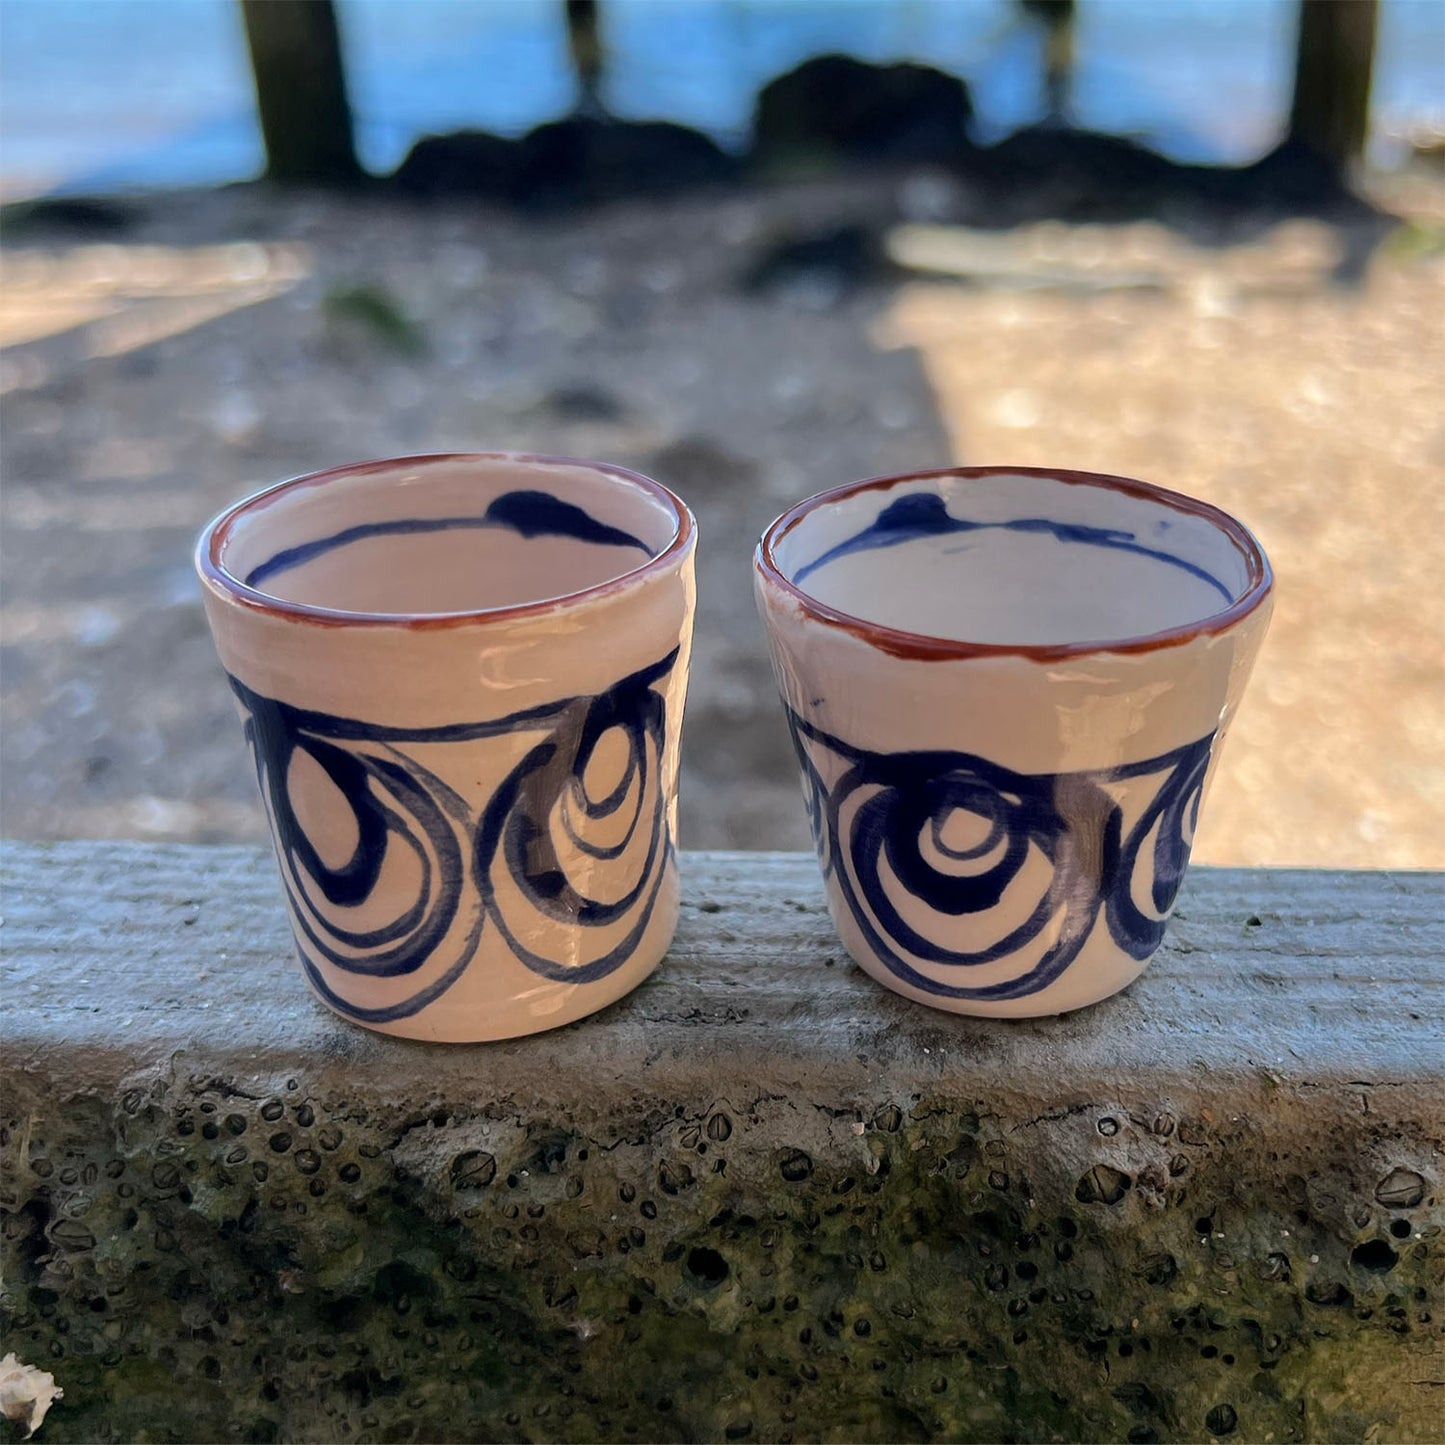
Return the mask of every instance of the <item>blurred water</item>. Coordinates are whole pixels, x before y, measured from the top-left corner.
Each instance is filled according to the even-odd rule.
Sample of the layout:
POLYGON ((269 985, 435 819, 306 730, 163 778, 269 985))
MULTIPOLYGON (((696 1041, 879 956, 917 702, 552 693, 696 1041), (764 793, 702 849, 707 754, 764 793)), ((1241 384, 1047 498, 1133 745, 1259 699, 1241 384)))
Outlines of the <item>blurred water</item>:
MULTIPOLYGON (((0 186, 6 195, 54 189, 76 191, 220 182, 257 175, 263 158, 236 0, 0 0, 0 186)), ((744 142, 756 90, 769 78, 813 54, 840 49, 874 61, 920 59, 963 75, 973 89, 981 139, 996 138, 1040 115, 1040 36, 1011 0, 605 0, 609 105, 622 116, 671 118, 701 127, 731 146, 744 142)), ((1183 160, 1239 161, 1254 158, 1277 140, 1288 100, 1296 0, 1081 0, 1078 10, 1074 116, 1084 126, 1143 137, 1183 160)), ((574 95, 559 0, 337 0, 363 162, 379 172, 393 168, 420 133, 471 126, 514 134, 568 111, 574 95)), ((1445 120, 1445 0, 1382 0, 1373 112, 1378 157, 1388 160, 1389 134, 1445 120)))

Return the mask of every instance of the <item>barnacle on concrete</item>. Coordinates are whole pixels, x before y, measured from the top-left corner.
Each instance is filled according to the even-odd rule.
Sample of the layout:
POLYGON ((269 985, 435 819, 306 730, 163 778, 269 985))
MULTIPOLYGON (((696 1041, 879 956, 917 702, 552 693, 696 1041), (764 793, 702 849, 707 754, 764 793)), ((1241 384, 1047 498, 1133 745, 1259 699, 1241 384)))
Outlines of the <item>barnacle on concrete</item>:
POLYGON ((1436 1425, 1427 1391, 1410 1390, 1440 1349, 1436 1305, 1445 1276, 1428 1142, 1386 1128, 1368 1147, 1297 1137, 1293 1155, 1236 1120, 1226 1138, 1208 1121, 1164 1108, 1082 1107, 1042 1118, 1006 1118, 988 1101, 915 1094, 846 1100, 815 1112, 784 1099, 675 1101, 634 1090, 611 1117, 446 1099, 403 1114, 361 1086, 344 1093, 283 1076, 267 1084, 176 1074, 104 1099, 14 1099, 4 1126, 3 1242, 7 1338, 21 1354, 64 1372, 66 1404, 46 1425, 52 1441, 191 1440, 1148 1440, 1430 1438, 1436 1425))

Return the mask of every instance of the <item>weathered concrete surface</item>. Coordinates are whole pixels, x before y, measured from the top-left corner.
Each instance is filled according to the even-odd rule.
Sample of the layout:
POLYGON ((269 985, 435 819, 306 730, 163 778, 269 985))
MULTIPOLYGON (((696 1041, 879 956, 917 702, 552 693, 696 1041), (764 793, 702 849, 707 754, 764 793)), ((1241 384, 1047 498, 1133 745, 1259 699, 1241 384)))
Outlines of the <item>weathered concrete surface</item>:
POLYGON ((594 1021, 516 1044, 444 1049, 385 1039, 342 1025, 309 999, 291 962, 270 861, 257 850, 115 844, 9 846, 3 911, 5 1348, 53 1372, 66 1393, 44 1424, 45 1440, 904 1440, 1437 1440, 1445 1391, 1442 1351, 1442 880, 1430 875, 1195 871, 1163 954, 1128 994, 1071 1018, 1016 1024, 954 1020, 884 993, 849 964, 831 934, 812 860, 796 855, 689 855, 683 924, 670 959, 650 983, 594 1021))

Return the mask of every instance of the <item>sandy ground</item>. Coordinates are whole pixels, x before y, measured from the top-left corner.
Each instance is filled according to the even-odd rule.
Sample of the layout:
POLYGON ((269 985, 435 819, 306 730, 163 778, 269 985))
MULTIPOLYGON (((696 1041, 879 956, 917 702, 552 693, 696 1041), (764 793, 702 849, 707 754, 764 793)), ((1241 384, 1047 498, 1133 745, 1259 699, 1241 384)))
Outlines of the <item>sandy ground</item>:
MULTIPOLYGON (((0 826, 11 837, 129 836, 220 841, 263 837, 253 778, 201 613, 189 557, 195 530, 225 503, 274 479, 358 458, 425 450, 516 448, 605 458, 640 467, 683 493, 702 530, 697 645, 685 736, 683 830, 687 847, 805 847, 807 833, 750 594, 749 557, 760 529, 791 501, 840 480, 956 461, 1062 465, 1152 478, 1234 509, 1258 532, 1280 575, 1275 624, 1201 828, 1195 858, 1214 863, 1359 867, 1445 866, 1445 264, 1437 247, 1386 244, 1353 287, 1329 279, 1341 238, 1296 221, 1235 247, 1201 247, 1162 227, 1035 227, 1015 233, 915 232, 935 262, 973 276, 880 276, 857 286, 830 272, 804 272, 761 294, 737 283, 775 235, 889 214, 927 223, 969 220, 969 197, 925 176, 630 206, 552 223, 471 209, 405 210, 378 199, 276 199, 255 188, 164 199, 113 243, 33 237, 3 248, 0 598, 0 826), (347 288, 380 287, 414 326, 388 337, 347 288)), ((1438 228, 1441 192, 1434 182, 1404 197, 1438 228)))

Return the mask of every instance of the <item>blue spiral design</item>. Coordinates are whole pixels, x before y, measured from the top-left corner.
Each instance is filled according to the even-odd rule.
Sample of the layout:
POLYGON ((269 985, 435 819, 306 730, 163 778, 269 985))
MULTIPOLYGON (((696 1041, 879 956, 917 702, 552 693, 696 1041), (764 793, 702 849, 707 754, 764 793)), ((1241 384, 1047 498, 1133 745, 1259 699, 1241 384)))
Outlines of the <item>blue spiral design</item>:
POLYGON ((624 964, 648 928, 672 853, 665 779, 666 685, 679 655, 678 649, 595 696, 572 697, 490 721, 425 728, 388 727, 286 704, 229 679, 242 709, 305 971, 317 992, 340 1013, 364 1023, 388 1023, 413 1015, 443 995, 466 972, 486 927, 494 927, 523 965, 552 981, 590 983, 624 964), (478 813, 415 754, 418 746, 465 744, 517 734, 536 735, 537 740, 478 813), (292 796, 291 770, 303 759, 321 771, 354 820, 355 841, 346 859, 328 861, 307 832, 292 796), (408 902, 390 918, 360 926, 352 920, 369 908, 386 868, 409 867, 415 881, 408 902), (344 975, 404 981, 397 1000, 365 1007, 345 997, 324 975, 315 958, 344 975), (625 751, 618 781, 600 799, 588 796, 585 779, 601 744, 615 737, 625 751), (576 943, 567 957, 547 957, 534 943, 557 922, 567 923, 572 940, 598 937, 597 948, 576 943), (592 881, 613 882, 606 896, 590 896, 568 869, 592 881), (630 846, 641 830, 648 839, 643 851, 630 846), (591 837, 599 828, 612 830, 604 842, 591 837))
POLYGON ((671 851, 661 770, 666 721, 663 697, 653 689, 659 667, 634 674, 603 695, 570 704, 562 724, 520 762, 494 796, 476 833, 475 870, 492 918, 516 957, 541 976, 558 981, 592 982, 612 972, 632 954, 649 924, 671 851), (569 957, 550 956, 522 939, 524 924, 538 916, 593 930, 599 948, 579 959, 576 937, 570 939, 569 957), (620 777, 603 797, 590 797, 584 779, 605 738, 618 737, 627 749, 620 777), (624 826, 620 837, 607 844, 585 836, 615 820, 624 826), (646 851, 630 847, 640 828, 646 830, 646 851))
POLYGON ((833 879, 859 931, 879 959, 903 982, 935 997, 975 1001, 1015 1000, 1038 992, 1059 979, 1083 948, 1102 912, 1114 942, 1141 962, 1159 945, 1185 871, 1214 734, 1147 761, 1111 769, 1057 774, 1022 774, 968 753, 942 750, 881 753, 858 749, 787 711, 802 770, 804 793, 824 875, 833 879), (1021 966, 1013 977, 988 984, 943 981, 921 971, 919 963, 963 971, 1017 957, 1021 966), (1126 832, 1123 811, 1108 785, 1159 777, 1156 794, 1126 832), (948 825, 959 814, 971 819, 975 838, 965 845, 949 842, 948 825), (964 921, 981 941, 961 949, 947 941, 964 921))

